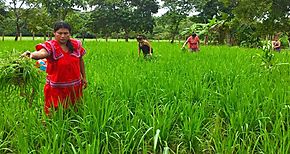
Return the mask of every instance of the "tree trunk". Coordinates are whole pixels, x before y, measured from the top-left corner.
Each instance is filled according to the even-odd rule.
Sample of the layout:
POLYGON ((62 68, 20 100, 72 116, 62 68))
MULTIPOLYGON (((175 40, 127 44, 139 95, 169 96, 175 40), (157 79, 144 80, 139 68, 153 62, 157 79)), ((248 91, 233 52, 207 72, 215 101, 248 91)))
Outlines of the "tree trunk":
POLYGON ((125 41, 128 42, 129 38, 129 32, 127 31, 125 31, 125 41))
POLYGON ((50 32, 48 32, 47 35, 49 40, 52 40, 52 36, 50 32))
POLYGON ((18 39, 20 32, 19 20, 20 19, 16 18, 16 30, 15 41, 18 41, 18 39))
POLYGON ((235 40, 235 39, 234 35, 230 34, 230 42, 231 46, 233 46, 237 44, 235 40))
POLYGON ((16 32, 15 39, 15 41, 18 41, 19 34, 16 32))
POLYGON ((117 43, 119 39, 119 35, 117 33, 117 43))
POLYGON ((4 31, 2 34, 2 41, 4 41, 4 31))
POLYGON ((50 34, 51 33, 47 32, 47 36, 50 41, 50 34))
POLYGON ((106 34, 105 38, 106 36, 106 42, 108 42, 108 34, 106 34))
POLYGON ((46 41, 46 33, 44 33, 44 41, 46 41))
POLYGON ((82 33, 82 39, 84 43, 85 36, 85 32, 82 33))
POLYGON ((32 39, 34 42, 35 38, 35 32, 32 32, 33 37, 32 39))
POLYGON ((173 34, 170 42, 171 44, 174 43, 175 38, 175 34, 173 34))
POLYGON ((95 37, 96 41, 98 41, 97 34, 96 32, 95 37))
POLYGON ((19 35, 20 33, 19 37, 20 35, 20 42, 22 39, 22 33, 20 31, 19 35))
POLYGON ((209 34, 205 35, 204 45, 208 45, 208 35, 209 34))
POLYGON ((179 22, 177 22, 177 25, 176 23, 175 27, 173 31, 173 34, 171 40, 170 44, 171 43, 174 43, 175 37, 178 32, 179 24, 179 22))

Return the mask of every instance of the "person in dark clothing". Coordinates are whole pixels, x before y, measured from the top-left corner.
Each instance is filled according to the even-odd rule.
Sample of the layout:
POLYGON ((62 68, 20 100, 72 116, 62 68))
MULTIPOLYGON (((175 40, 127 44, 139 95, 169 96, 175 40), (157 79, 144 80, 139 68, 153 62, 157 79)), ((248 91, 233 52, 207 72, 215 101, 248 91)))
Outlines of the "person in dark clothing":
POLYGON ((138 46, 138 57, 140 57, 140 53, 142 49, 143 55, 144 57, 151 56, 152 56, 153 52, 153 49, 150 43, 146 38, 144 35, 139 35, 137 36, 138 46))

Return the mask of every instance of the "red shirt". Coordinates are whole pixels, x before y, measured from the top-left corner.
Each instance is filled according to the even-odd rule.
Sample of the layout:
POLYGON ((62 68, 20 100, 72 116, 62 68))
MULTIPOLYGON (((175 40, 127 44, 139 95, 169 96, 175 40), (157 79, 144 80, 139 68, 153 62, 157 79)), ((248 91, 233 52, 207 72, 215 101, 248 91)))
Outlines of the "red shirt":
POLYGON ((43 44, 39 44, 36 46, 36 50, 41 50, 39 49, 45 48, 49 54, 49 57, 47 57, 47 70, 46 68, 47 76, 47 82, 50 86, 55 87, 66 87, 76 85, 81 83, 80 61, 80 59, 85 53, 85 49, 81 46, 81 42, 79 40, 71 39, 70 40, 74 48, 73 54, 68 51, 63 51, 59 43, 55 40, 47 41, 43 44))
POLYGON ((199 38, 197 35, 194 39, 191 35, 187 40, 189 48, 194 49, 198 49, 199 38))

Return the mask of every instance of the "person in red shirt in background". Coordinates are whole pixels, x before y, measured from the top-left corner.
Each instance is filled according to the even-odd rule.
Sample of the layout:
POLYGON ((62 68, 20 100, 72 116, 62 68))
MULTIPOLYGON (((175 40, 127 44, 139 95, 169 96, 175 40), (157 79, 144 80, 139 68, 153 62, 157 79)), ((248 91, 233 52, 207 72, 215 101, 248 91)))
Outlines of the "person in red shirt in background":
POLYGON ((187 38, 187 39, 183 45, 182 48, 183 50, 185 46, 188 42, 189 51, 192 52, 198 52, 199 50, 199 45, 200 41, 199 38, 196 33, 193 32, 191 36, 187 38))
POLYGON ((31 53, 27 51, 22 54, 22 56, 28 56, 33 59, 37 60, 45 58, 47 59, 47 63, 46 74, 47 72, 46 83, 44 89, 45 102, 44 109, 46 115, 49 115, 52 108, 57 109, 60 104, 66 109, 70 104, 74 105, 77 101, 81 99, 82 95, 82 90, 87 87, 87 83, 84 62, 82 57, 86 53, 79 40, 71 39, 70 36, 71 32, 71 28, 69 24, 65 22, 61 21, 54 24, 54 33, 55 39, 36 45, 36 51, 31 53))

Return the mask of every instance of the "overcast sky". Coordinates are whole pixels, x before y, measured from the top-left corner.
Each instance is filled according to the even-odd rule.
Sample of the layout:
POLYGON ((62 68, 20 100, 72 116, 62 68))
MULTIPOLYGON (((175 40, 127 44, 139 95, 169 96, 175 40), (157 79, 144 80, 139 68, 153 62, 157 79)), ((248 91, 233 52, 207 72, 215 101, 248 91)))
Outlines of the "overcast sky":
MULTIPOLYGON (((157 13, 152 16, 158 16, 159 17, 166 13, 168 10, 169 9, 162 8, 160 9, 159 9, 157 13)), ((189 15, 191 16, 192 15, 198 15, 199 13, 194 10, 194 7, 192 10, 188 10, 190 11, 189 15)), ((159 7, 163 7, 162 6, 164 2, 161 2, 161 0, 157 0, 158 4, 159 2, 159 7)))
MULTIPOLYGON (((165 12, 166 14, 167 9, 162 8, 157 11, 159 12, 153 15, 155 16, 162 16, 165 12)), ((159 4, 159 8, 160 7, 162 6, 164 2, 161 2, 161 0, 157 0, 159 4)))

